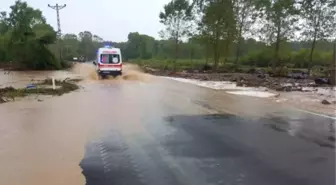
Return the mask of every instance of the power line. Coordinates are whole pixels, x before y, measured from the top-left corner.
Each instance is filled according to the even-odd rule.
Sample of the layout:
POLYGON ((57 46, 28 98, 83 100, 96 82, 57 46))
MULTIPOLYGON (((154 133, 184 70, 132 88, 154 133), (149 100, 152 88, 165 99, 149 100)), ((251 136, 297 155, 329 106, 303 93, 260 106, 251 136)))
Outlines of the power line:
POLYGON ((61 29, 60 20, 59 11, 67 6, 65 5, 67 4, 62 5, 58 5, 56 2, 56 5, 52 5, 48 4, 48 7, 53 9, 56 10, 57 20, 57 24, 58 28, 57 32, 58 48, 61 61, 62 59, 62 50, 60 42, 61 42, 61 35, 62 37, 61 29))

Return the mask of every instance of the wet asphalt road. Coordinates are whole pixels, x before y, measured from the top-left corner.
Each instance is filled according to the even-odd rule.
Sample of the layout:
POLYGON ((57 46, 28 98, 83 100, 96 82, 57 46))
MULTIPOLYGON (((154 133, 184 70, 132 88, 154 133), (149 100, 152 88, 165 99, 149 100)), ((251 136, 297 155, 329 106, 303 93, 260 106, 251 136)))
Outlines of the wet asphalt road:
POLYGON ((157 79, 149 83, 140 81, 120 83, 111 83, 105 82, 93 84, 86 87, 86 100, 93 111, 88 115, 100 131, 86 143, 84 157, 80 164, 88 185, 213 185, 217 184, 236 185, 335 185, 334 119, 310 114, 255 98, 235 96, 212 90, 163 79, 157 79))

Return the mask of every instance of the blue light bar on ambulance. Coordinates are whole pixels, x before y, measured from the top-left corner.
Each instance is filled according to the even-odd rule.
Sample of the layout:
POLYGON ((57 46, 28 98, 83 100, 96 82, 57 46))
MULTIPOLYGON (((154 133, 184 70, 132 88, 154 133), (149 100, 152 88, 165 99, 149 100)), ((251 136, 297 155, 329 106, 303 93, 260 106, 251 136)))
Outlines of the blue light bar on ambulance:
POLYGON ((113 46, 109 45, 104 45, 104 48, 113 48, 113 46))

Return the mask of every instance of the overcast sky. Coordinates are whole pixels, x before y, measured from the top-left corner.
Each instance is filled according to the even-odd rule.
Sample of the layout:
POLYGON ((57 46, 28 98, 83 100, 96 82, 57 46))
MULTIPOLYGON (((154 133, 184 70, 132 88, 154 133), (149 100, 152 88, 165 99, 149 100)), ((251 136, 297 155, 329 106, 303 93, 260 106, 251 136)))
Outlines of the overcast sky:
MULTIPOLYGON (((159 22, 159 14, 163 7, 170 0, 27 0, 26 2, 32 7, 40 9, 47 20, 47 22, 57 29, 57 24, 56 11, 48 7, 48 3, 52 5, 59 4, 65 4, 68 6, 60 11, 60 16, 62 33, 74 33, 78 34, 81 31, 88 30, 106 40, 117 41, 126 41, 129 32, 137 32, 159 38, 158 33, 163 27, 159 22)), ((15 0, 0 0, 0 11, 9 11, 9 6, 14 4, 15 0)))

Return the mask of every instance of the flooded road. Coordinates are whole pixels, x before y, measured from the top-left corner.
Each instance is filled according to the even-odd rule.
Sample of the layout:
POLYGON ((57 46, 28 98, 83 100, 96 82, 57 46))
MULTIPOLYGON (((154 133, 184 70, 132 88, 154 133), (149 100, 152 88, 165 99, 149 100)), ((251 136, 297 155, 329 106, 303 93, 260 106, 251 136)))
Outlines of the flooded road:
MULTIPOLYGON (((236 96, 187 84, 142 74, 135 66, 126 66, 125 75, 116 79, 98 80, 91 64, 79 64, 71 71, 53 74, 32 72, 28 75, 13 74, 5 77, 15 81, 25 81, 52 75, 57 77, 74 76, 85 77, 80 84, 84 88, 79 91, 57 97, 46 98, 41 102, 34 100, 24 100, 0 105, 0 184, 21 185, 47 184, 52 185, 84 184, 93 185, 118 184, 188 185, 221 184, 277 185, 290 184, 296 185, 335 184, 334 119, 311 114, 293 109, 284 105, 274 104, 262 99, 236 96)), ((9 83, 0 73, 0 84, 9 83)))

